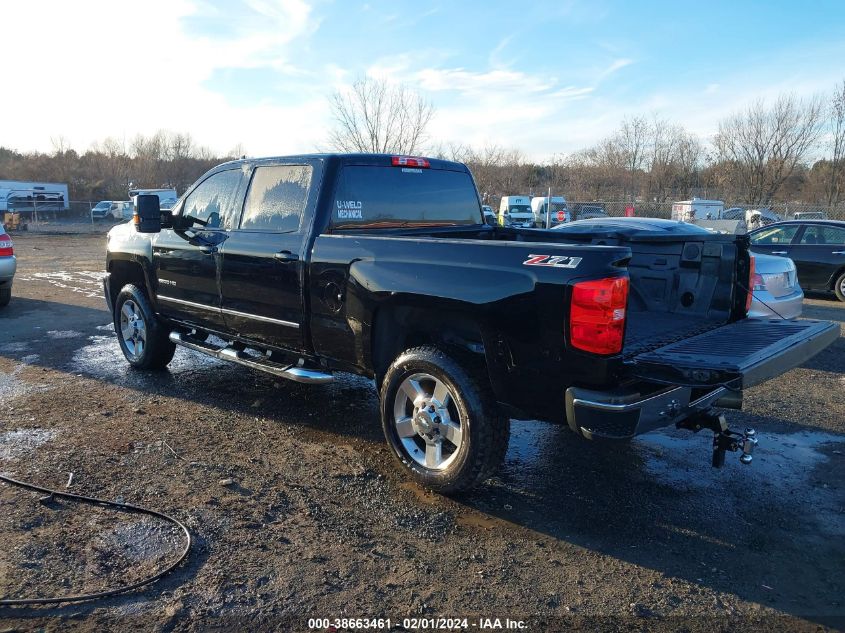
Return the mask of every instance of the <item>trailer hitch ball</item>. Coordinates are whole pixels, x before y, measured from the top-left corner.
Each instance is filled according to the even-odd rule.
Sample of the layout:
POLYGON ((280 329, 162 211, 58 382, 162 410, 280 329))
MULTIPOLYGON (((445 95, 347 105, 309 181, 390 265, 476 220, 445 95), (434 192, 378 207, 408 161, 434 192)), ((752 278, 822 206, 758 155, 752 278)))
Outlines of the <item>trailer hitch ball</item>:
POLYGON ((723 467, 724 463, 726 451, 741 451, 740 462, 746 465, 752 464, 753 459, 752 454, 758 442, 754 429, 748 428, 742 433, 730 430, 726 426, 724 423, 720 424, 721 429, 714 434, 712 465, 717 468, 723 467))
POLYGON ((742 453, 740 460, 741 463, 747 465, 752 463, 752 454, 758 442, 755 430, 751 428, 746 428, 743 438, 741 449, 742 453))

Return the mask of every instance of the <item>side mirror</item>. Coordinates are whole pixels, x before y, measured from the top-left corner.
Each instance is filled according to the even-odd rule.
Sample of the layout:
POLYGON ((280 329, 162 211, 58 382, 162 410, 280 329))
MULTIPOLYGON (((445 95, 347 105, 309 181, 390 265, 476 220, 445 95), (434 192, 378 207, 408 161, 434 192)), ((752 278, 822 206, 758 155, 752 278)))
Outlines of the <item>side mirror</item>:
POLYGON ((157 195, 144 194, 136 196, 133 221, 137 232, 142 233, 160 233, 162 226, 160 205, 160 201, 157 195))

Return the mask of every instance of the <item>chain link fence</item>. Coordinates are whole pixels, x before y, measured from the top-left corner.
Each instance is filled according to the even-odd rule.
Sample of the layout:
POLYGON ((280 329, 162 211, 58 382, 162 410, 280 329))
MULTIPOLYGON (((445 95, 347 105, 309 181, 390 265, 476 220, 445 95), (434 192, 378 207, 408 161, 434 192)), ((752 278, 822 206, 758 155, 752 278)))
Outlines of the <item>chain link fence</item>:
MULTIPOLYGON (((605 214, 612 217, 622 217, 628 215, 666 219, 671 219, 673 202, 585 201, 567 199, 568 205, 575 219, 605 214)), ((782 203, 773 203, 765 207, 743 203, 725 203, 724 210, 733 209, 749 210, 765 208, 769 209, 782 220, 790 220, 810 212, 815 217, 823 216, 828 219, 845 221, 845 204, 830 206, 823 204, 784 202, 782 203)))
POLYGON ((117 217, 116 213, 107 213, 104 218, 101 213, 92 213, 94 209, 100 201, 69 201, 66 209, 63 203, 51 203, 45 204, 40 201, 36 201, 27 205, 17 205, 13 208, 5 211, 0 211, 0 224, 4 225, 7 230, 15 231, 22 230, 41 230, 45 229, 60 230, 63 226, 69 230, 83 224, 107 226, 128 219, 124 210, 120 209, 122 217, 117 217))

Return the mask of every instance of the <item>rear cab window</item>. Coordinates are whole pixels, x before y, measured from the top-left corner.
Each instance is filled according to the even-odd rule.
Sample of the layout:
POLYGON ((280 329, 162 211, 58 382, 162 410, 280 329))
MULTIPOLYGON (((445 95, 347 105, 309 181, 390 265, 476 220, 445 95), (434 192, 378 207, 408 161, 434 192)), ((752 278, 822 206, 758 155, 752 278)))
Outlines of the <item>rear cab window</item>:
POLYGON ((484 223, 479 198, 472 178, 468 172, 428 168, 382 166, 344 165, 339 175, 332 208, 331 229, 337 231, 354 229, 413 228, 480 225, 484 223))

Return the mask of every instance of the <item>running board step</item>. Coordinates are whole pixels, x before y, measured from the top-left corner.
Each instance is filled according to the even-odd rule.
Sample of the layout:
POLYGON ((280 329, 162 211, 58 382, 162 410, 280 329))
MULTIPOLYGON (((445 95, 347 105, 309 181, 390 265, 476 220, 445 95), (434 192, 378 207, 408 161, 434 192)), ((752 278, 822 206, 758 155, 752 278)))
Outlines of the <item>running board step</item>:
POLYGON ((265 358, 257 358, 229 347, 218 347, 203 341, 196 340, 175 331, 170 333, 169 338, 173 343, 204 354, 224 360, 229 361, 260 371, 297 382, 309 384, 325 384, 333 381, 333 376, 327 373, 294 365, 287 365, 275 362, 265 358))

